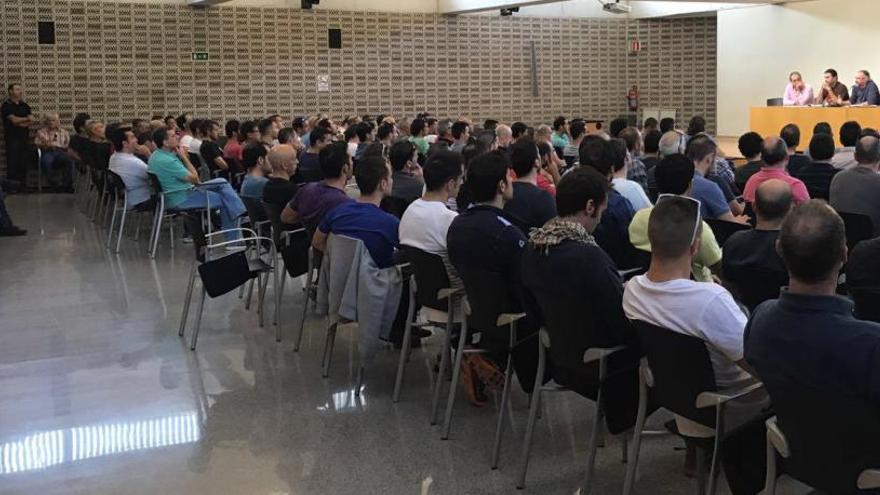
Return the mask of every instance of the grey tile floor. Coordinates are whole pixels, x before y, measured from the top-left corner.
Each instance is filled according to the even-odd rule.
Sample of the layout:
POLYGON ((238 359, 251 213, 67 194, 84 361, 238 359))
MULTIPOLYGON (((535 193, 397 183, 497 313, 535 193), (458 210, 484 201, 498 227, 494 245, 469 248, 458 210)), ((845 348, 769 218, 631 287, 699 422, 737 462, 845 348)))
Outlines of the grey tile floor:
MULTIPOLYGON (((337 343, 331 378, 321 379, 322 322, 310 314, 301 351, 293 353, 293 338, 303 296, 298 281, 289 284, 283 303, 283 342, 275 343, 272 325, 260 329, 255 311, 247 311, 234 293, 209 302, 197 351, 192 353, 177 334, 192 247, 180 243, 170 250, 166 233, 154 262, 146 254, 146 241, 125 240, 118 256, 104 249, 104 231, 81 214, 70 195, 21 195, 7 198, 15 222, 31 231, 26 238, 0 238, 0 494, 385 494, 514 494, 519 451, 528 410, 527 397, 520 390, 512 396, 512 420, 508 423, 499 470, 489 470, 489 460, 496 406, 476 410, 459 395, 451 439, 441 442, 439 428, 428 425, 432 357, 443 340, 434 337, 412 356, 400 403, 390 401, 397 356, 392 349, 383 350, 367 374, 361 398, 355 397, 351 333, 342 331, 337 343)), ((537 428, 526 493, 576 493, 582 476, 593 404, 569 393, 549 396, 537 428)), ((682 475, 681 441, 665 435, 644 441, 637 493, 646 494, 694 493, 694 482, 682 475)), ((599 452, 593 494, 620 494, 625 469, 617 440, 609 438, 608 446, 599 452)), ((782 493, 795 493, 787 483, 782 493)), ((660 418, 648 425, 658 429, 660 418)))

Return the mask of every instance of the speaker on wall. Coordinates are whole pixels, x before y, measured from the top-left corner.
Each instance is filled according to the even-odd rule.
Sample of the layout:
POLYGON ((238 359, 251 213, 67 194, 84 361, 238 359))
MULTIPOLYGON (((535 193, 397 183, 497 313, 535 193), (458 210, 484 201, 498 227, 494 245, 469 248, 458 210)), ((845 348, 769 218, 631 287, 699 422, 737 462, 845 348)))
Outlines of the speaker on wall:
POLYGON ((44 44, 55 45, 55 23, 48 21, 39 21, 38 24, 38 44, 44 44))
POLYGON ((301 0, 301 8, 304 9, 311 9, 313 5, 318 5, 320 1, 321 0, 301 0))
POLYGON ((329 44, 329 48, 334 49, 342 49, 342 36, 341 29, 331 28, 328 31, 329 44))

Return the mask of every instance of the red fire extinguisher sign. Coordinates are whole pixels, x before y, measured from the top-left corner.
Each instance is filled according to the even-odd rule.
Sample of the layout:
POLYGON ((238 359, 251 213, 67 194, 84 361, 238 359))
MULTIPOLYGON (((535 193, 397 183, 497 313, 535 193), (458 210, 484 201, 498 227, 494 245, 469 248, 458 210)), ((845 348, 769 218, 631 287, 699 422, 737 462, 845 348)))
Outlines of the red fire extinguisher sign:
POLYGON ((638 111, 639 105, 639 92, 637 86, 633 85, 628 92, 627 99, 628 107, 630 111, 634 112, 638 111))
POLYGON ((637 39, 630 42, 630 52, 640 52, 642 48, 642 46, 641 42, 637 39))

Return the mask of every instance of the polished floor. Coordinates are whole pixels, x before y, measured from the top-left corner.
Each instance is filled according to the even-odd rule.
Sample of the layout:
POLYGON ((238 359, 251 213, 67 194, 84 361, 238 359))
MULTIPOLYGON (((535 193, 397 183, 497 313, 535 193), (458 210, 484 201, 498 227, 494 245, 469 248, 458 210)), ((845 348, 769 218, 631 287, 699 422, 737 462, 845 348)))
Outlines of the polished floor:
MULTIPOLYGON (((362 395, 355 397, 351 334, 343 332, 337 342, 334 365, 329 379, 321 379, 322 322, 310 314, 301 351, 293 353, 293 339, 303 292, 288 289, 283 303, 283 342, 275 343, 273 327, 259 328, 254 310, 247 311, 235 293, 209 301, 197 352, 192 352, 177 335, 192 246, 178 243, 172 251, 165 236, 154 262, 146 254, 146 240, 125 239, 119 255, 104 250, 105 231, 85 218, 69 195, 16 195, 7 199, 14 220, 31 233, 24 238, 0 238, 0 494, 13 494, 492 494, 513 493, 528 405, 525 394, 515 392, 499 470, 488 469, 496 408, 475 409, 460 394, 450 440, 441 442, 439 428, 428 425, 432 357, 443 340, 434 337, 412 356, 400 403, 390 401, 397 356, 393 349, 383 350, 367 374, 362 395)), ((593 404, 568 393, 548 397, 538 426, 525 494, 576 493, 582 476, 593 404)), ((681 441, 666 435, 644 441, 637 493, 662 494, 694 493, 694 482, 682 475, 681 441)), ((618 440, 609 438, 608 446, 600 450, 593 494, 620 494, 624 473, 618 440)), ((797 493, 784 484, 782 493, 797 493)))

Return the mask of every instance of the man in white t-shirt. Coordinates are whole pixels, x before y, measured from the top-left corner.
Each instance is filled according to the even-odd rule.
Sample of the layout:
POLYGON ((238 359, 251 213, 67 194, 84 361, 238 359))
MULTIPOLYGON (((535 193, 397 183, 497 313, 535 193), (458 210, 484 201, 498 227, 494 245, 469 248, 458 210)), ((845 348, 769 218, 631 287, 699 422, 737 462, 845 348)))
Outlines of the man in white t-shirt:
POLYGON ((634 210, 638 211, 642 209, 651 207, 652 203, 645 192, 644 188, 637 182, 627 179, 628 171, 633 159, 627 147, 626 142, 622 139, 615 138, 611 140, 614 152, 612 156, 614 160, 613 167, 613 171, 612 187, 632 204, 634 210))
POLYGON ((147 171, 147 163, 137 157, 133 153, 137 143, 137 139, 131 127, 123 126, 107 131, 107 137, 110 141, 115 151, 109 160, 109 170, 117 174, 124 182, 127 192, 127 209, 151 200, 152 190, 147 171))
POLYGON ((400 223, 399 234, 401 245, 411 246, 445 258, 447 253, 447 231, 457 213, 447 208, 447 201, 451 198, 455 198, 458 193, 462 178, 463 159, 460 154, 447 151, 439 151, 430 157, 423 168, 423 177, 425 184, 425 193, 409 205, 403 215, 400 223))
MULTIPOLYGON (((747 318, 726 289, 714 283, 697 282, 690 279, 693 259, 700 247, 701 220, 700 203, 695 199, 683 196, 661 196, 651 212, 648 231, 652 252, 650 268, 646 274, 631 279, 626 285, 623 297, 623 310, 628 319, 648 323, 675 332, 699 338, 705 342, 714 371, 716 384, 719 390, 741 387, 754 382, 753 373, 743 356, 743 336, 747 318)), ((726 432, 756 420, 769 403, 765 393, 759 391, 729 404, 725 418, 726 432)), ((675 417, 680 433, 692 437, 714 437, 713 430, 682 417, 675 417)), ((725 469, 732 484, 737 483, 737 474, 731 474, 729 463, 738 466, 741 462, 751 462, 738 455, 725 460, 725 469)))

